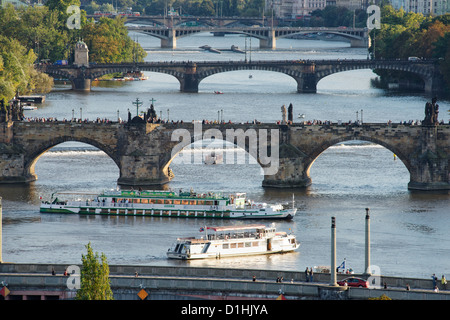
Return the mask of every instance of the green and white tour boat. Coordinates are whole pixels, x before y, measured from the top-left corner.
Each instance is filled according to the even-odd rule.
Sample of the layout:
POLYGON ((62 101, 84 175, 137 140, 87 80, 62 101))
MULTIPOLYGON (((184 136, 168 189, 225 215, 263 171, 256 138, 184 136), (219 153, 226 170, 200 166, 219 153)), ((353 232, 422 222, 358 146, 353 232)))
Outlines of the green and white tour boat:
POLYGON ((161 217, 208 218, 251 219, 292 219, 295 215, 297 210, 294 206, 294 198, 292 202, 292 208, 286 208, 281 204, 256 203, 246 198, 246 193, 236 193, 226 196, 221 193, 196 193, 191 190, 190 192, 158 191, 147 190, 143 191, 131 190, 124 190, 120 191, 108 191, 97 195, 93 194, 71 193, 53 193, 50 201, 42 201, 40 208, 41 213, 97 214, 104 215, 150 216, 161 217))

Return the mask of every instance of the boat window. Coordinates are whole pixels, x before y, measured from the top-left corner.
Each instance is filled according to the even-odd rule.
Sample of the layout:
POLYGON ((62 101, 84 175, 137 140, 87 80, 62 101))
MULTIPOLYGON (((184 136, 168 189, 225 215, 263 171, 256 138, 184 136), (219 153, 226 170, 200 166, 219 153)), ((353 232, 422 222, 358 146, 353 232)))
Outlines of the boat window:
POLYGON ((204 205, 205 200, 204 202, 204 200, 200 200, 196 203, 199 205, 204 205))
POLYGON ((222 248, 225 249, 229 249, 229 244, 227 243, 228 244, 223 244, 222 248))
POLYGON ((210 243, 206 243, 206 244, 203 248, 201 253, 206 253, 210 245, 210 243))
POLYGON ((236 243, 231 243, 230 246, 230 248, 236 248, 236 243))
POLYGON ((189 201, 187 200, 183 200, 182 199, 181 204, 185 205, 189 204, 189 201))
POLYGON ((156 202, 158 204, 163 204, 164 202, 164 200, 162 199, 157 199, 156 202))
POLYGON ((147 200, 150 201, 147 203, 151 204, 155 204, 155 202, 156 204, 155 199, 151 199, 147 200))
POLYGON ((178 205, 182 202, 179 200, 173 200, 173 204, 178 204, 178 205))
POLYGON ((172 204, 172 200, 164 200, 164 203, 167 204, 172 204))
POLYGON ((195 205, 196 200, 195 202, 195 200, 191 200, 190 203, 190 205, 195 205))
POLYGON ((141 203, 146 204, 148 203, 148 199, 141 199, 141 203))
POLYGON ((251 247, 252 245, 252 243, 250 242, 246 242, 245 245, 245 247, 251 247))
POLYGON ((213 205, 213 201, 205 201, 205 204, 208 205, 213 205))

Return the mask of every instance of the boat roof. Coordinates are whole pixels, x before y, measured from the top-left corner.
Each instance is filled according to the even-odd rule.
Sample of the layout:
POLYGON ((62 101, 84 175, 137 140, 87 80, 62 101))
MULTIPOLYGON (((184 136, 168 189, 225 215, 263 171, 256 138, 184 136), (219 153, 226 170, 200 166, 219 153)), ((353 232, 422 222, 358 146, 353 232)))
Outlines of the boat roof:
POLYGON ((207 227, 208 230, 212 230, 217 232, 226 231, 244 230, 253 229, 263 229, 267 227, 263 224, 248 224, 250 225, 231 226, 223 226, 211 227, 207 227))
MULTIPOLYGON (((151 190, 122 190, 120 191, 107 191, 103 192, 100 196, 105 197, 127 197, 150 198, 175 198, 194 199, 200 198, 221 200, 219 199, 229 199, 220 192, 212 192, 200 193, 188 191, 184 192, 167 191, 151 190)), ((245 196, 245 193, 236 194, 240 196, 245 196)))
POLYGON ((98 195, 98 193, 89 192, 79 191, 81 192, 72 191, 74 192, 67 191, 64 191, 60 192, 54 192, 53 195, 60 195, 58 194, 65 195, 98 195))
MULTIPOLYGON (((90 195, 102 197, 118 197, 141 198, 160 198, 164 199, 168 198, 191 199, 198 199, 203 198, 206 200, 225 200, 229 198, 221 192, 209 192, 199 193, 191 191, 184 192, 180 190, 180 192, 161 190, 110 190, 108 191, 104 191, 100 193, 86 192, 81 191, 79 192, 68 192, 64 191, 60 192, 55 192, 52 194, 67 195, 90 195)), ((231 195, 237 198, 245 197, 247 193, 235 193, 231 195)))

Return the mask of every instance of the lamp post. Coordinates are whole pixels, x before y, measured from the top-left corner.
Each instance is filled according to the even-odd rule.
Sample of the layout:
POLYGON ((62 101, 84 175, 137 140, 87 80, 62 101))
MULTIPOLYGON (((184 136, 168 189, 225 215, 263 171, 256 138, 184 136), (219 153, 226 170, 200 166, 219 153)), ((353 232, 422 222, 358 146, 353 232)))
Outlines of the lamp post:
POLYGON ((331 226, 331 271, 330 269, 331 275, 331 279, 330 286, 338 286, 337 282, 336 267, 336 228, 335 217, 332 217, 331 220, 332 221, 331 226))
POLYGON ((370 261, 370 221, 369 208, 366 208, 365 227, 365 274, 371 274, 370 267, 371 262, 370 261))

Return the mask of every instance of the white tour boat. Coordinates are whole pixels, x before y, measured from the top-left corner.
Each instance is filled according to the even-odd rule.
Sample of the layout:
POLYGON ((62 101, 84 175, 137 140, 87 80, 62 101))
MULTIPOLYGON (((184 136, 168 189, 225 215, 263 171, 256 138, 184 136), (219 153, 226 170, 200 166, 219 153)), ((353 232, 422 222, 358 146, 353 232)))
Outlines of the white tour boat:
POLYGON ((297 241, 295 235, 284 232, 277 232, 274 226, 268 227, 259 224, 255 225, 231 226, 199 228, 201 232, 205 231, 206 233, 204 237, 197 238, 193 237, 189 238, 179 238, 167 252, 167 258, 187 260, 195 259, 218 258, 236 256, 258 255, 265 254, 282 253, 296 250, 300 245, 297 241), (215 232, 208 233, 208 229, 215 232))
POLYGON ((39 212, 46 213, 64 213, 87 214, 120 215, 169 217, 204 218, 254 219, 260 218, 267 219, 292 219, 295 215, 297 210, 294 206, 294 198, 291 208, 286 208, 281 204, 255 203, 247 199, 245 193, 236 193, 226 196, 221 193, 202 193, 165 191, 138 191, 134 190, 128 191, 109 191, 101 194, 59 193, 52 194, 51 201, 42 201, 39 212))

